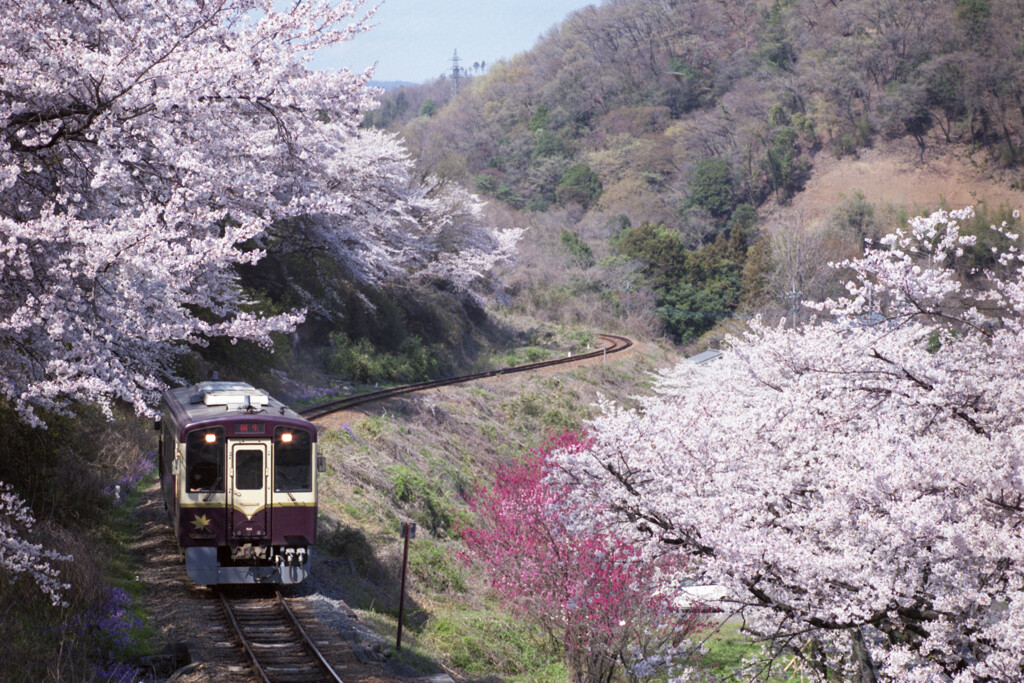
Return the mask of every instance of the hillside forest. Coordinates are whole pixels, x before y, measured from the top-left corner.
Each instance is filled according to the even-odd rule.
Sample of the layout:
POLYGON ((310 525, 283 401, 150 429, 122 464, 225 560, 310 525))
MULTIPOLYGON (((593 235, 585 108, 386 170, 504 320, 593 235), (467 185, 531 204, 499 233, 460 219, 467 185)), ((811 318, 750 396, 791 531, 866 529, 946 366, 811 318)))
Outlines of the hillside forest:
MULTIPOLYGON (((421 172, 463 184, 508 211, 510 223, 533 226, 522 248, 531 254, 508 279, 520 306, 538 315, 608 324, 615 318, 663 332, 678 343, 691 343, 732 315, 806 316, 799 301, 832 295, 845 276, 824 272, 820 265, 861 253, 863 242, 906 220, 906 210, 933 208, 872 206, 853 186, 814 225, 777 226, 771 217, 800 193, 819 158, 846 159, 895 141, 911 145, 922 162, 931 154, 954 149, 980 153, 983 166, 1004 171, 1005 181, 1020 190, 1024 132, 1021 2, 978 0, 802 0, 743 2, 731 0, 613 0, 575 12, 545 34, 531 50, 490 66, 485 75, 463 77, 455 94, 450 79, 387 91, 362 124, 402 132, 421 172)), ((997 203, 980 211, 974 231, 1007 215, 997 203)))

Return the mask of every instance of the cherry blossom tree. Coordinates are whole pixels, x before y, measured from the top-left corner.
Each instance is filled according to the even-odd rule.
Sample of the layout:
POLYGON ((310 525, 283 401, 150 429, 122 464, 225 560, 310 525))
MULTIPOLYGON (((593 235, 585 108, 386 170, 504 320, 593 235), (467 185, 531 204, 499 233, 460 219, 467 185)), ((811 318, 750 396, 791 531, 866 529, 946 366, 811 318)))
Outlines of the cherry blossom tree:
POLYGON ((1024 676, 1024 396, 1020 379, 1024 354, 1024 261, 1013 226, 994 226, 1005 246, 995 254, 998 270, 958 276, 958 265, 975 240, 960 234, 958 223, 972 214, 966 210, 918 218, 843 266, 853 273, 846 297, 821 303, 822 319, 794 330, 753 320, 748 335, 732 339, 722 359, 699 367, 685 362, 658 375, 655 392, 635 411, 608 404, 591 428, 591 447, 561 450, 554 459, 565 483, 582 497, 580 525, 615 525, 658 555, 668 548, 691 561, 679 574, 663 576, 662 591, 691 578, 723 586, 750 631, 799 659, 805 673, 865 681, 1017 681, 1024 676))
POLYGON ((272 221, 312 212, 343 212, 351 199, 333 190, 332 160, 355 133, 359 109, 371 103, 364 85, 368 75, 312 73, 303 66, 313 50, 351 38, 366 27, 367 15, 354 19, 362 3, 299 2, 280 12, 270 0, 63 2, 55 0, 4 3, 0 42, 0 393, 30 420, 35 406, 59 410, 70 399, 109 404, 110 399, 124 399, 143 411, 169 372, 169 361, 182 343, 196 343, 220 335, 268 344, 270 331, 292 329, 302 312, 267 318, 243 311, 232 265, 257 261, 262 252, 242 249, 242 243, 260 235, 272 221))
POLYGON ((350 39, 366 29, 374 11, 361 1, 298 0, 283 8, 271 0, 114 0, 110 2, 25 1, 4 3, 0 31, 0 395, 30 421, 39 422, 34 409, 60 410, 76 399, 101 404, 123 399, 143 413, 171 374, 171 360, 186 344, 201 345, 215 335, 270 345, 270 332, 290 330, 304 318, 301 310, 269 317, 253 312, 239 289, 234 266, 258 262, 268 229, 297 222, 358 277, 371 280, 392 276, 444 277, 464 286, 506 254, 517 234, 493 234, 479 227, 479 202, 464 192, 417 179, 398 139, 358 128, 360 112, 375 105, 366 74, 314 72, 304 66, 315 50, 350 39))
POLYGON ((661 574, 681 571, 682 557, 667 554, 655 562, 641 562, 640 547, 597 527, 572 529, 572 520, 580 514, 561 487, 546 484, 551 450, 578 452, 587 446, 576 433, 554 437, 524 461, 499 468, 493 488, 480 490, 470 504, 479 519, 479 525, 462 530, 471 558, 481 568, 501 600, 536 623, 556 642, 563 646, 574 681, 609 681, 621 666, 629 680, 644 680, 664 670, 687 663, 696 647, 685 639, 701 625, 700 611, 655 589, 655 580, 661 574))
MULTIPOLYGON (((508 252, 518 233, 493 234, 479 226, 479 202, 463 192, 414 178, 410 161, 397 138, 359 129, 361 113, 375 105, 367 73, 310 71, 305 65, 316 50, 351 39, 366 29, 374 11, 363 1, 296 0, 284 4, 270 0, 116 0, 69 2, 62 0, 0 2, 0 398, 30 424, 44 426, 38 410, 65 411, 74 401, 97 403, 109 414, 113 401, 125 401, 144 414, 173 374, 173 359, 180 351, 218 336, 270 346, 272 332, 294 330, 306 311, 262 316, 242 293, 235 267, 259 262, 275 230, 297 224, 357 276, 371 282, 394 276, 445 278, 464 288, 508 252)), ((46 559, 0 528, 0 553, 9 572, 46 559)), ((18 525, 27 512, 14 500, 0 511, 0 524, 18 525)), ((36 581, 52 596, 56 585, 43 568, 36 581)))

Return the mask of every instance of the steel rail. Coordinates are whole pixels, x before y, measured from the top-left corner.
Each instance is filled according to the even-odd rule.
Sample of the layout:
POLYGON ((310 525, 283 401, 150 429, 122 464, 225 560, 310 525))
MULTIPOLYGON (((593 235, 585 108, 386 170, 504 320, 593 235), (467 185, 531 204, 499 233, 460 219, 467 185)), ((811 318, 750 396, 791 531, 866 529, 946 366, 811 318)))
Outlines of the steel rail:
MULTIPOLYGON (((318 664, 334 683, 344 683, 332 665, 330 665, 287 603, 279 590, 274 590, 275 603, 266 605, 267 609, 273 609, 274 604, 284 609, 276 614, 283 613, 287 618, 287 624, 292 627, 293 632, 298 634, 298 641, 294 644, 299 647, 303 647, 314 656, 318 664)), ((229 620, 251 661, 262 683, 274 683, 264 666, 259 660, 244 630, 235 615, 235 611, 222 591, 217 591, 229 620)))
POLYGON ((221 591, 216 591, 221 600, 228 618, 253 664, 263 683, 273 683, 260 663, 243 632, 227 599, 221 591))
POLYGON ((275 595, 278 602, 284 609, 291 622, 301 636, 306 646, 313 654, 336 683, 344 683, 338 675, 335 669, 330 665, 317 647, 312 639, 301 625, 290 607, 284 599, 279 590, 275 590, 275 595))
POLYGON ((374 401, 414 392, 508 374, 531 371, 592 358, 600 357, 622 351, 632 346, 633 342, 629 338, 608 334, 599 334, 598 337, 606 341, 609 345, 588 353, 476 373, 434 380, 428 380, 350 396, 299 410, 299 414, 308 419, 313 420, 341 410, 374 401))

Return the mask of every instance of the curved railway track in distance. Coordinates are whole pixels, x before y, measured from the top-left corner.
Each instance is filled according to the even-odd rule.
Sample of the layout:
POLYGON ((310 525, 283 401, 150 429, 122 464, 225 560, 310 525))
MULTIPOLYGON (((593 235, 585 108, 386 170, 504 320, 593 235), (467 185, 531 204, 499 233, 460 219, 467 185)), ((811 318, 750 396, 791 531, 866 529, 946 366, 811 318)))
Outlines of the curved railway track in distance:
MULTIPOLYGON (((243 597, 222 588, 214 592, 220 599, 226 620, 251 663, 257 679, 262 683, 342 683, 337 670, 346 668, 344 663, 331 664, 332 654, 320 651, 330 642, 318 642, 311 637, 279 590, 243 597)), ((472 374, 408 384, 350 396, 307 408, 298 412, 304 417, 311 420, 342 410, 370 402, 427 389, 448 386, 506 374, 533 371, 549 367, 602 357, 627 349, 634 343, 628 338, 607 334, 599 334, 606 345, 594 351, 577 355, 472 374)))
MULTIPOLYGON (((218 590, 224 613, 253 665, 254 672, 261 683, 342 683, 342 679, 303 626, 279 590, 275 590, 273 596, 239 598, 227 596, 224 590, 218 590)), ((345 668, 343 663, 337 668, 345 668)))
POLYGON ((594 351, 573 356, 503 368, 484 372, 426 381, 392 387, 346 397, 309 407, 298 411, 305 419, 314 420, 335 412, 382 399, 433 388, 448 386, 501 375, 531 371, 592 358, 599 358, 622 351, 632 346, 633 342, 629 338, 608 334, 599 334, 598 337, 609 345, 594 351))

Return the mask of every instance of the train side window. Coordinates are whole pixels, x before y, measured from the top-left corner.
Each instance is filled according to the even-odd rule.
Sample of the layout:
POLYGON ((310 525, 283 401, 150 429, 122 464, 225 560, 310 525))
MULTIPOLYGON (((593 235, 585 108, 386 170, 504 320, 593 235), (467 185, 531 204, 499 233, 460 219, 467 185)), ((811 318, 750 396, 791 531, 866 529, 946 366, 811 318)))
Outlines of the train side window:
POLYGON ((222 428, 211 428, 192 431, 187 435, 186 456, 186 485, 189 492, 201 492, 205 491, 224 492, 224 433, 222 428))
POLYGON ((175 456, 174 449, 174 436, 166 420, 161 420, 161 434, 160 438, 161 446, 161 453, 160 457, 161 473, 165 474, 170 471, 175 456))
POLYGON ((274 491, 279 492, 307 492, 312 490, 312 442, 310 432, 301 429, 285 427, 276 427, 274 435, 274 491))

